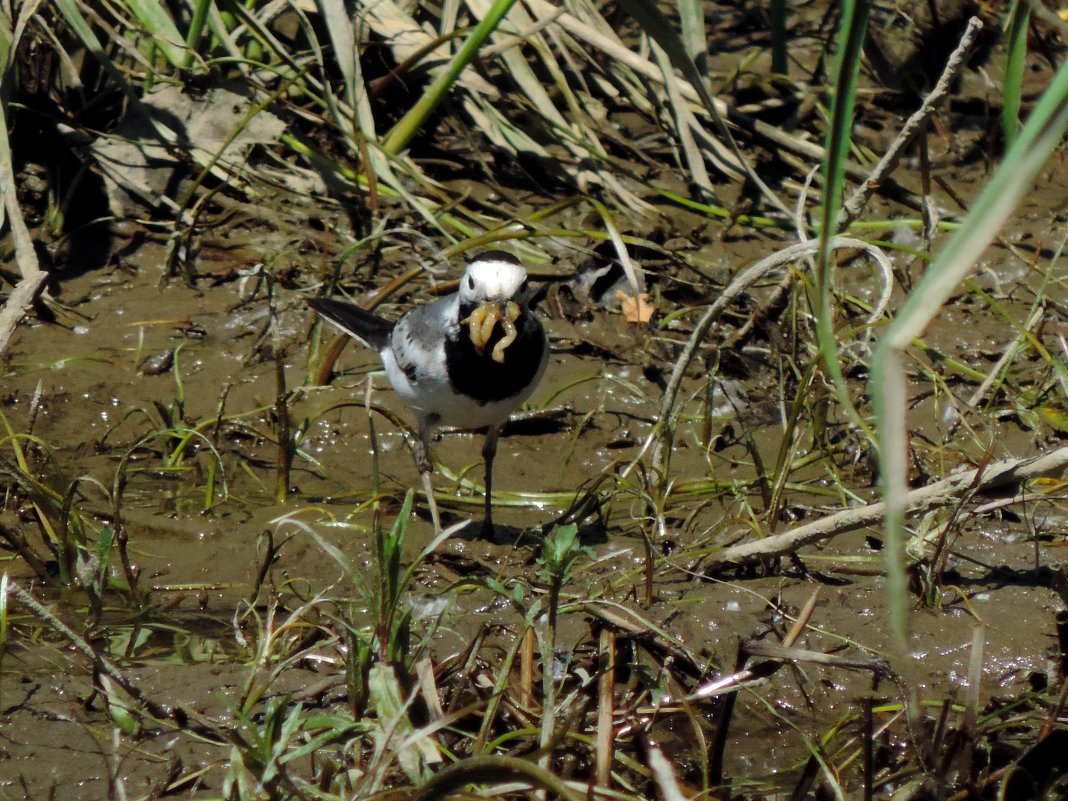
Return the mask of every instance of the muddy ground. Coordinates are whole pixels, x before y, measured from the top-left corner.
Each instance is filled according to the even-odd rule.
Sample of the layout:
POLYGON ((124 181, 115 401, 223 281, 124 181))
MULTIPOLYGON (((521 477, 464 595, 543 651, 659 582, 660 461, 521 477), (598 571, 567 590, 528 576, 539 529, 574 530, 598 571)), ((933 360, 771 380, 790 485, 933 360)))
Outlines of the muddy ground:
MULTIPOLYGON (((98 527, 114 520, 110 492, 122 476, 121 512, 139 592, 109 591, 99 623, 83 633, 89 602, 81 592, 42 585, 20 556, 0 550, 3 570, 111 656, 146 695, 205 724, 122 733, 95 687, 91 664, 26 609, 15 607, 0 669, 0 797, 70 799, 113 796, 121 783, 128 796, 219 797, 232 750, 210 732, 225 730, 250 685, 262 682, 263 701, 285 696, 325 710, 345 708, 343 649, 325 635, 330 616, 355 597, 350 581, 311 530, 369 571, 375 486, 388 523, 419 478, 410 452, 410 422, 366 349, 348 345, 328 386, 312 386, 309 342, 321 336, 304 301, 348 241, 332 212, 285 204, 278 211, 292 226, 241 216, 201 244, 194 285, 167 273, 165 244, 139 228, 116 231, 104 264, 82 271, 73 255, 51 290, 57 302, 25 322, 3 357, 2 409, 8 428, 5 458, 19 441, 41 480, 61 493, 78 480, 77 509, 98 527), (272 613, 281 618, 312 600, 308 639, 286 663, 259 663, 248 634, 272 613), (275 500, 280 365, 292 431, 302 427, 285 502, 275 500)), ((594 653, 597 608, 635 610, 704 661, 708 678, 732 671, 741 639, 776 627, 818 593, 814 615, 798 646, 877 664, 891 652, 879 530, 848 534, 762 570, 705 572, 702 559, 715 548, 875 498, 873 458, 820 384, 827 439, 798 438, 780 519, 765 521, 753 452, 773 466, 780 451, 796 332, 805 330, 784 313, 730 354, 716 349, 775 288, 760 287, 716 331, 685 386, 686 410, 669 465, 674 485, 662 532, 649 521, 639 481, 617 479, 642 452, 659 407, 661 377, 700 310, 733 272, 791 241, 785 232, 759 234, 681 212, 630 229, 683 249, 687 261, 660 256, 646 263, 657 310, 650 326, 638 325, 558 281, 540 309, 554 347, 546 377, 532 399, 538 414, 502 439, 496 466, 497 520, 517 530, 552 523, 592 481, 609 476, 602 517, 585 521, 584 536, 593 553, 566 585, 559 648, 580 662, 594 653), (656 554, 652 603, 644 602, 646 537, 656 554)), ((1019 698, 1057 678, 1055 613, 1064 605, 1052 578, 1062 558, 1066 517, 1061 495, 1036 492, 1028 501, 971 517, 958 527, 941 600, 913 611, 914 661, 897 664, 897 681, 864 669, 794 663, 741 691, 725 752, 727 777, 764 788, 792 787, 811 746, 868 698, 892 708, 911 688, 932 707, 965 695, 977 625, 981 627, 982 705, 1019 698)), ((1050 352, 1061 352, 1068 300, 1063 262, 1050 262, 1062 241, 1068 168, 1061 152, 974 277, 975 287, 963 288, 910 357, 910 421, 917 485, 990 458, 1027 457, 1057 447, 1065 429, 1023 403, 1021 387, 1048 387, 1047 365, 1025 352, 984 407, 965 408, 979 381, 947 366, 952 359, 985 375, 1016 338, 1040 290, 1050 301, 1034 335, 1050 352)), ((529 580, 535 567, 532 545, 482 542, 459 533, 420 566, 409 601, 430 635, 427 653, 440 666, 482 635, 482 659, 490 666, 511 648, 523 618, 489 583, 529 580)), ((453 432, 436 445, 438 500, 454 519, 481 518, 480 435, 453 432)), ((986 178, 986 162, 965 156, 987 135, 983 119, 931 141, 938 175, 967 201, 986 178)), ((355 259, 343 265, 345 282, 359 301, 413 264, 404 248, 393 248, 379 261, 355 259)), ((700 762, 691 718, 665 712, 655 730, 690 782, 700 762)), ((569 280, 591 263, 589 244, 547 242, 555 261, 530 265, 536 277, 569 280)), ((48 561, 30 502, 3 507, 0 523, 23 532, 48 561)), ((431 281, 419 277, 379 310, 388 317, 430 298, 431 281)), ((860 262, 844 262, 844 284, 862 300, 877 293, 871 271, 860 262)), ((911 736, 899 715, 885 711, 886 742, 908 750, 911 736)), ((424 514, 413 519, 406 551, 412 559, 433 534, 424 514)), ((892 255, 901 280, 918 277, 924 265, 901 252, 892 255)), ((867 410, 866 373, 849 374, 855 401, 867 410)), ((646 654, 632 682, 653 681, 658 667, 646 654)), ((906 212, 881 200, 868 219, 889 219, 906 212)), ((914 245, 915 234, 904 226, 884 235, 914 245)), ((907 166, 901 183, 918 184, 907 166)))
MULTIPOLYGON (((374 401, 407 421, 369 353, 353 345, 340 358, 340 375, 327 387, 308 386, 308 339, 313 320, 298 290, 277 289, 278 333, 294 420, 307 420, 285 504, 273 502, 276 375, 265 302, 245 261, 229 263, 227 281, 191 288, 162 274, 163 249, 148 244, 113 266, 62 281, 59 299, 72 310, 67 322, 29 321, 5 355, 4 412, 12 429, 48 444, 39 469, 54 487, 88 476, 110 487, 122 459, 130 460, 122 508, 145 611, 138 615, 117 596, 109 598, 102 635, 138 684, 161 703, 221 719, 254 668, 234 632, 235 615, 251 600, 261 612, 277 601, 288 607, 319 592, 342 598, 347 590, 338 566, 308 534, 278 519, 346 523, 321 530, 356 563, 369 563, 372 436, 364 403, 370 381, 374 401), (191 424, 227 416, 215 441, 224 466, 211 509, 204 512, 206 448, 169 471, 161 468, 162 410, 173 406, 182 391, 181 419, 191 424), (278 554, 257 593, 267 531, 272 531, 278 554)), ((797 610, 818 588, 820 595, 804 647, 879 658, 889 651, 878 531, 843 536, 771 576, 702 576, 697 550, 745 536, 742 508, 758 501, 750 484, 735 497, 712 491, 678 507, 656 545, 655 602, 641 604, 644 555, 635 499, 612 497, 603 530, 591 540, 596 558, 565 588, 569 598, 593 598, 634 607, 709 662, 710 675, 731 669, 739 641, 766 625, 772 605, 797 610)), ((497 464, 498 487, 517 507, 498 505, 500 522, 517 527, 545 524, 591 479, 617 471, 635 457, 656 413, 659 392, 632 355, 658 337, 603 309, 572 309, 570 317, 546 316, 554 353, 534 404, 561 414, 503 439, 497 464)), ((74 798, 102 794, 110 771, 123 777, 132 795, 203 766, 198 792, 214 793, 229 748, 177 733, 116 740, 85 661, 20 610, 0 675, 4 722, 0 767, 7 796, 74 798)), ((954 549, 976 562, 960 562, 944 606, 913 614, 917 660, 905 679, 932 703, 963 692, 975 626, 983 623, 983 699, 1025 693, 1049 667, 1058 599, 1047 569, 1060 563, 1064 514, 1058 502, 1036 501, 1025 508, 982 516, 965 526, 954 549)), ((816 739, 874 689, 870 672, 802 666, 782 671, 741 698, 727 750, 729 776, 761 776, 794 770, 805 755, 804 737, 816 739)), ((421 567, 412 600, 429 615, 446 610, 430 650, 437 662, 456 654, 484 627, 506 642, 521 620, 477 578, 518 576, 530 571, 532 548, 481 542, 460 535, 421 567)), ((912 420, 920 459, 935 476, 982 457, 986 446, 998 457, 1037 454, 1047 443, 1015 419, 983 420, 976 431, 950 436, 937 396, 917 382, 912 420)), ((1014 331, 987 308, 970 301, 948 309, 926 338, 940 352, 981 369, 1013 339, 1014 331)), ((712 417, 719 436, 744 424, 769 462, 780 445, 777 401, 753 358, 749 375, 725 380, 739 409, 721 401, 712 417)), ((1024 250, 994 249, 978 279, 1022 317, 1038 272, 1019 255, 1046 241, 1048 221, 1030 211, 1005 238, 1024 250)), ((717 452, 701 445, 701 405, 695 402, 693 418, 679 434, 672 469, 679 479, 750 482, 753 466, 737 441, 717 452)), ((456 475, 480 476, 480 436, 456 432, 437 445, 442 504, 458 517, 479 517, 480 497, 456 475)), ((387 518, 417 476, 404 433, 386 418, 374 418, 387 518)), ((811 519, 837 506, 820 471, 798 471, 787 506, 798 519, 811 519)), ((298 692, 340 670, 333 657, 297 662, 272 683, 269 693, 298 692)), ((708 260, 742 265, 762 254, 769 243, 749 240, 710 246, 708 260)), ((590 614, 565 615, 563 643, 580 651, 591 647, 590 614)), ((691 758, 689 724, 678 721, 665 727, 667 745, 683 762, 691 758)), ((61 615, 80 630, 82 599, 41 588, 61 615)), ((869 464, 853 464, 844 481, 860 498, 872 497, 869 464)), ((84 509, 108 520, 108 503, 83 479, 84 509)), ((14 580, 34 585, 23 562, 8 553, 5 568, 14 580)), ((412 522, 411 553, 431 536, 428 521, 412 522)), ((875 697, 900 701, 899 688, 883 679, 875 697)), ((5 524, 27 527, 29 516, 8 508, 5 524)), ((1064 183, 1059 165, 1045 178, 1051 192, 1064 183)), ((397 307, 425 300, 421 283, 397 307)), ((573 267, 566 258, 546 269, 565 276, 573 267)), ((313 699, 328 706, 339 701, 336 688, 313 699)))

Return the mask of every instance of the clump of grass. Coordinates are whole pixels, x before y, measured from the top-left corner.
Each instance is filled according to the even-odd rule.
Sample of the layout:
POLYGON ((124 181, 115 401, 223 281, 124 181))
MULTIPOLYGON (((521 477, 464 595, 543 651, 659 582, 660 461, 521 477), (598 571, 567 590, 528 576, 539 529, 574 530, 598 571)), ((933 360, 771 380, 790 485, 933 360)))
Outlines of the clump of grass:
MULTIPOLYGON (((771 617, 728 669, 674 635, 660 589, 684 573, 695 585, 726 570, 780 572, 783 557, 806 570, 802 548, 859 526, 884 527, 894 626, 904 658, 909 604, 902 543, 907 511, 931 508, 933 491, 949 492, 915 530, 915 543, 935 551, 923 568, 922 599, 936 609, 947 597, 945 570, 968 500, 991 479, 1033 479, 1035 463, 994 453, 978 437, 959 453, 942 442, 927 447, 944 470, 978 452, 976 471, 907 492, 906 358, 926 357, 918 378, 954 406, 956 387, 940 370, 979 385, 971 408, 1009 388, 1014 418, 1040 432, 1060 431, 1068 369, 1035 333, 1038 299, 1011 335, 1038 354, 1047 373, 1038 390, 1014 381, 1015 349, 990 373, 938 354, 920 336, 1012 211, 1068 125, 1064 65, 1018 131, 1032 5, 1008 8, 1008 64, 1002 124, 1009 148, 986 188, 935 258, 901 304, 888 277, 905 271, 882 251, 906 247, 862 238, 903 220, 878 218, 866 205, 874 190, 892 187, 890 172, 909 141, 920 140, 920 164, 928 160, 923 131, 948 87, 931 92, 874 169, 861 168, 852 134, 863 102, 859 66, 873 4, 852 1, 829 9, 826 21, 839 23, 833 86, 823 85, 822 57, 806 67, 804 100, 827 114, 807 130, 824 148, 746 115, 709 85, 734 86, 757 71, 742 59, 723 77, 712 69, 702 6, 682 2, 677 23, 648 1, 621 6, 637 26, 606 19, 602 7, 499 0, 481 14, 458 6, 319 3, 313 12, 293 3, 279 25, 276 5, 194 3, 188 12, 138 3, 97 6, 67 1, 0 5, 3 83, 11 86, 18 39, 33 26, 71 69, 100 69, 102 92, 82 107, 55 75, 47 88, 53 117, 94 139, 119 119, 83 125, 81 117, 111 91, 148 117, 152 138, 194 179, 152 209, 188 281, 200 282, 195 256, 206 208, 241 209, 282 192, 337 205, 338 252, 317 276, 310 268, 287 287, 267 280, 274 389, 260 409, 190 421, 177 358, 175 395, 145 433, 117 446, 121 462, 110 481, 67 476, 49 445, 6 424, 5 503, 25 526, 0 528, 15 558, 67 605, 74 588, 87 594, 86 627, 99 627, 106 598, 126 595, 139 615, 154 611, 129 556, 124 510, 129 485, 161 471, 186 475, 200 512, 230 501, 221 433, 251 415, 268 415, 269 468, 237 462, 274 504, 288 498, 304 432, 286 376, 285 292, 328 281, 361 291, 383 259, 404 257, 406 271, 378 300, 465 250, 507 241, 531 261, 609 251, 635 292, 685 283, 688 308, 665 316, 659 335, 668 381, 644 445, 590 487, 562 526, 549 526, 529 569, 516 576, 462 576, 453 592, 486 592, 502 606, 503 648, 495 652, 480 631, 454 660, 433 649, 447 616, 418 621, 410 599, 414 582, 443 538, 404 561, 413 496, 406 495, 391 526, 373 525, 370 572, 327 536, 302 526, 342 571, 339 584, 303 597, 297 588, 259 598, 284 543, 271 542, 252 601, 235 616, 234 637, 250 674, 229 721, 196 721, 196 735, 225 742, 214 773, 228 798, 365 797, 405 789, 422 798, 464 787, 512 782, 567 797, 763 793, 758 777, 730 777, 722 756, 737 721, 732 699, 744 692, 805 748, 792 794, 890 792, 945 797, 953 791, 1051 797, 1063 776, 1046 754, 1064 742, 1056 722, 1065 694, 1046 687, 980 713, 976 667, 964 705, 921 701, 909 686, 875 692, 820 737, 799 729, 756 682, 818 657, 834 671, 858 667, 793 645, 810 618, 768 602, 771 617), (765 402, 782 408, 773 448, 738 407, 729 433, 714 435, 709 402, 724 367, 707 335, 757 282, 786 266, 792 270, 748 329, 770 318, 790 342, 770 355, 779 372, 765 402), (683 207, 726 238, 771 230, 800 241, 739 272, 722 290, 707 275, 708 255, 649 231, 648 218, 676 216, 683 207), (144 101, 150 87, 187 80, 208 89, 222 76, 245 92, 231 128, 209 148, 183 147, 182 132, 144 101), (617 541, 640 538, 643 559, 606 582, 625 599, 598 598, 582 570, 598 557, 583 544, 577 523, 596 509, 617 541), (861 249, 878 265, 883 297, 870 302, 853 294, 832 256, 845 249, 861 249), (336 670, 345 698, 277 690, 289 673, 315 664, 336 670), (449 180, 439 152, 448 152, 495 188, 493 200, 449 180), (556 180, 564 198, 522 210, 514 186, 540 204, 531 176, 556 180), (676 759, 655 738, 684 718, 695 735, 676 759), (816 520, 786 524, 800 497, 838 506, 816 520), (257 120, 286 120, 288 131, 251 145, 241 137, 257 120), (877 447, 886 509, 846 473, 866 479, 877 447), (1020 730, 1018 713, 1029 721, 1010 754, 984 755, 980 744, 1020 730), (600 630, 565 644, 560 625, 593 616, 600 630), (683 443, 708 454, 698 475, 684 473, 683 443), (640 248, 665 260, 659 275, 632 257, 640 248), (761 642, 792 616, 797 622, 782 643, 761 642), (152 467, 134 467, 132 454, 154 442, 152 467), (89 513, 89 495, 104 497, 110 520, 89 513), (758 535, 724 548, 737 529, 758 535), (399 83, 415 88, 412 100, 394 91, 399 83), (371 50, 392 62, 379 72, 371 50), (714 456, 721 443, 740 456, 714 456), (618 110, 640 121, 630 131, 618 110), (863 183, 848 199, 847 180, 863 183), (815 189, 805 176, 819 166, 815 189)), ((115 732, 133 739, 175 717, 160 703, 139 701, 134 685, 92 643, 77 645, 103 674, 97 683, 115 732)), ((21 258, 28 258, 5 132, 31 110, 17 94, 0 108, 0 186, 21 258)), ((769 21, 776 78, 791 70, 788 8, 775 2, 769 21)), ((898 194, 919 211, 926 251, 939 234, 925 165, 922 195, 898 194)), ((73 195, 56 179, 43 234, 60 238, 73 195)), ((14 648, 25 620, 11 615, 0 581, 0 655, 14 648)), ((131 658, 145 640, 139 623, 110 633, 131 658)), ((16 592, 25 608, 65 639, 78 636, 16 592)), ((1037 294, 1053 296, 1055 258, 1037 294)), ((1063 468, 1062 451, 1038 459, 1047 470, 1063 468)), ((543 494, 534 500, 563 504, 564 496, 543 494)), ((971 665, 982 663, 978 633, 971 665)))

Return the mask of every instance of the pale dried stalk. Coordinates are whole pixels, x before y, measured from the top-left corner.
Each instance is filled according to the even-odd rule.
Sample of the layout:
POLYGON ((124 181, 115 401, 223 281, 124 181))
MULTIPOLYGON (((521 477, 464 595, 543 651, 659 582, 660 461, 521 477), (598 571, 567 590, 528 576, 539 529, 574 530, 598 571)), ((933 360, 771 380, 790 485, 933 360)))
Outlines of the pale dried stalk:
POLYGON ((110 679, 145 710, 149 715, 158 720, 166 720, 172 717, 171 710, 149 698, 121 672, 117 666, 64 623, 26 590, 12 581, 8 587, 12 593, 36 618, 69 641, 73 647, 93 663, 95 670, 110 679))
MULTIPOLYGON (((1013 487, 1029 480, 1058 473, 1068 467, 1068 446, 1040 456, 999 461, 974 470, 961 471, 941 481, 909 492, 906 496, 906 512, 913 513, 958 503, 965 493, 985 492, 1002 487, 1013 487)), ((845 510, 817 521, 774 536, 724 549, 705 562, 706 567, 729 564, 743 565, 792 553, 805 546, 830 539, 839 534, 871 526, 882 525, 886 511, 885 501, 845 510)))
POLYGON ((927 95, 919 109, 910 116, 868 177, 854 192, 844 204, 838 227, 839 232, 844 230, 858 217, 871 196, 895 168, 904 150, 925 127, 927 120, 950 91, 954 79, 964 64, 965 59, 983 25, 977 17, 971 17, 968 22, 966 29, 958 45, 948 58, 945 68, 932 91, 927 95))
POLYGON ((22 278, 9 295, 0 313, 0 353, 4 352, 17 324, 31 307, 33 302, 44 288, 48 275, 40 266, 31 236, 23 218, 17 197, 5 110, 0 108, 0 191, 14 242, 16 261, 22 278))
POLYGON ((610 782, 614 739, 613 725, 616 658, 616 639, 614 630, 606 625, 600 632, 601 673, 598 678, 598 701, 595 770, 597 786, 607 788, 610 782))

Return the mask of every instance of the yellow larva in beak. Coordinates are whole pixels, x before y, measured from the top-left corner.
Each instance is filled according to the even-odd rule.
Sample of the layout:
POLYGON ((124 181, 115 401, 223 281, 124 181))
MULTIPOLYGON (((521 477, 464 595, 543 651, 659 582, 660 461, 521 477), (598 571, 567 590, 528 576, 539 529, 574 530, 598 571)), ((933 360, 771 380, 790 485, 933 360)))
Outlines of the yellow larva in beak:
POLYGON ((517 337, 515 322, 521 313, 519 306, 513 301, 506 302, 503 313, 499 303, 487 301, 474 310, 470 316, 460 322, 468 326, 469 337, 477 353, 482 356, 498 322, 502 325, 504 335, 492 350, 492 358, 499 363, 504 363, 505 351, 517 337))

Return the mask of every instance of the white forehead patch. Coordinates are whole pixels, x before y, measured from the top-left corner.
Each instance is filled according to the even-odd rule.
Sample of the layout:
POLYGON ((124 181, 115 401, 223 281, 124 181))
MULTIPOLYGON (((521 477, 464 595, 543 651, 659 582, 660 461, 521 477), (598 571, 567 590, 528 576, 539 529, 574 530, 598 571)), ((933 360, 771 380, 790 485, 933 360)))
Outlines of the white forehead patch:
POLYGON ((522 266, 504 260, 490 259, 488 260, 476 260, 468 266, 461 284, 461 292, 466 298, 488 300, 509 300, 517 294, 528 275, 522 266), (473 289, 468 280, 473 281, 473 289))

